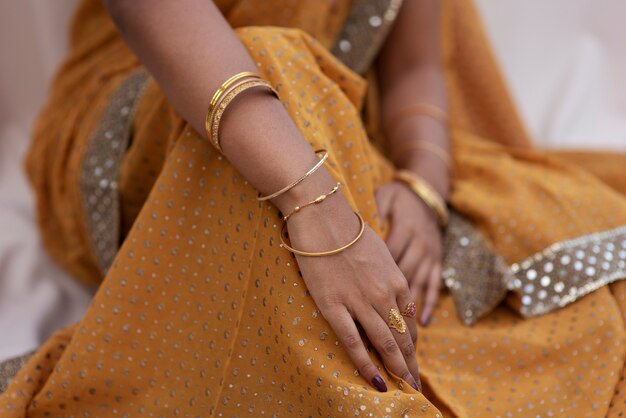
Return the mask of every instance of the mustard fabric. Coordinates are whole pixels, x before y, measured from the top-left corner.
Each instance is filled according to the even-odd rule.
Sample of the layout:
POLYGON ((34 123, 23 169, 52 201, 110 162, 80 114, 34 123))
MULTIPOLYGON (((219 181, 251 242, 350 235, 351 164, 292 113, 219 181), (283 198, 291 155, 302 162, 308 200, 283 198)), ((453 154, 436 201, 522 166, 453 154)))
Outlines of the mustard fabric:
MULTIPOLYGON (((281 221, 273 205, 255 201, 256 191, 176 114, 154 82, 148 84, 135 115, 133 141, 122 164, 120 184, 124 241, 111 269, 102 280, 96 266, 77 179, 89 137, 96 127, 112 93, 140 64, 119 38, 101 6, 94 0, 83 0, 72 30, 72 51, 54 83, 48 103, 39 120, 26 166, 37 194, 44 241, 57 261, 81 280, 100 287, 84 320, 57 333, 34 355, 0 399, 2 417, 85 416, 195 416, 550 417, 616 417, 624 413, 624 380, 626 283, 604 287, 560 311, 525 321, 505 305, 471 328, 461 325, 449 295, 443 294, 430 327, 420 329, 418 351, 424 395, 387 374, 376 354, 371 352, 391 390, 380 394, 359 376, 305 288, 294 258, 278 246, 281 221)), ((451 104, 454 173, 451 203, 484 233, 496 251, 513 263, 558 241, 626 224, 626 198, 590 173, 560 157, 533 150, 492 59, 474 10, 466 0, 446 0, 443 14, 445 63, 451 104)), ((375 209, 374 190, 393 175, 393 166, 370 144, 359 112, 365 100, 366 83, 327 53, 352 2, 232 0, 217 2, 258 64, 260 73, 280 89, 281 100, 311 145, 330 149, 330 172, 345 185, 343 192, 378 234, 386 234, 375 209)))

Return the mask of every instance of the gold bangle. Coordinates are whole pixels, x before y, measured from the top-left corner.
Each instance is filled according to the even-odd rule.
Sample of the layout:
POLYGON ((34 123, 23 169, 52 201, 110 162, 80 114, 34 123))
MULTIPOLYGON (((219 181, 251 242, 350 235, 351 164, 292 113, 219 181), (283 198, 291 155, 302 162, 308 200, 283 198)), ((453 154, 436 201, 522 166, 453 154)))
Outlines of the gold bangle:
POLYGON ((395 114, 386 126, 388 137, 393 137, 393 132, 400 123, 406 118, 411 116, 420 115, 428 116, 445 125, 448 125, 448 116, 444 110, 434 105, 426 103, 417 103, 401 110, 395 114))
POLYGON ((243 79, 232 84, 229 90, 223 95, 219 97, 215 107, 210 117, 210 128, 209 139, 214 146, 222 153, 222 149, 219 139, 219 125, 222 118, 223 114, 230 103, 241 93, 251 88, 260 87, 266 87, 278 98, 278 94, 268 81, 261 79, 255 79, 249 80, 243 79))
POLYGON ((444 148, 432 142, 420 140, 411 140, 409 141, 404 141, 396 146, 393 147, 392 156, 396 159, 401 156, 407 151, 419 149, 428 151, 439 158, 445 164, 448 169, 451 169, 452 163, 450 155, 444 148))
POLYGON ((236 74, 228 79, 217 89, 213 95, 209 104, 205 119, 205 129, 207 133, 207 136, 209 136, 211 125, 210 121, 214 111, 216 105, 219 99, 229 87, 234 83, 245 78, 260 78, 257 74, 250 72, 242 72, 236 74))
POLYGON ((355 244, 362 236, 364 232, 365 228, 365 222, 360 213, 354 212, 359 219, 360 223, 360 229, 358 234, 352 241, 345 245, 339 248, 332 250, 321 252, 308 252, 297 250, 293 248, 286 244, 283 237, 286 224, 285 222, 281 228, 280 237, 281 242, 280 247, 284 248, 289 251, 297 255, 309 257, 318 257, 327 256, 339 253, 347 249, 355 244))
POLYGON ((409 187, 422 201, 436 213, 439 223, 442 227, 446 227, 448 220, 448 212, 445 202, 432 186, 431 186, 424 180, 412 172, 407 170, 399 170, 394 174, 394 179, 403 183, 409 187))
POLYGON ((337 192, 341 187, 342 183, 338 181, 330 192, 321 195, 309 202, 300 206, 296 206, 288 215, 283 216, 283 220, 286 221, 294 214, 298 212, 302 209, 309 206, 323 202, 326 198, 337 192))
POLYGON ((428 116, 442 123, 447 124, 448 122, 448 116, 445 111, 438 106, 426 103, 417 103, 403 109, 396 113, 389 124, 389 126, 393 126, 393 122, 398 122, 404 118, 409 116, 416 115, 423 115, 428 116))
POLYGON ((321 149, 314 152, 317 154, 323 153, 322 158, 308 171, 302 176, 293 182, 289 184, 280 190, 269 195, 265 196, 258 195, 257 200, 261 201, 265 201, 276 197, 286 192, 297 185, 320 168, 325 162, 329 155, 328 151, 325 149, 321 149))

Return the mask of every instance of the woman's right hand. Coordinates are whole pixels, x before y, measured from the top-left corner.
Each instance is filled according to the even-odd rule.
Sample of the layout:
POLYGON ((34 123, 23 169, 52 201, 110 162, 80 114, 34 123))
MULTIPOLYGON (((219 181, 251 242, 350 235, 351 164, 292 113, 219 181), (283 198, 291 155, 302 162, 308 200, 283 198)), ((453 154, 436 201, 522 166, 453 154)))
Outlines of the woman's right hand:
MULTIPOLYGON (((344 251, 330 256, 318 257, 296 256, 300 270, 310 293, 322 314, 332 328, 362 376, 377 389, 383 392, 387 390, 386 384, 369 356, 356 324, 360 324, 374 348, 378 351, 387 369, 404 380, 417 390, 421 390, 415 347, 417 339, 416 319, 412 317, 403 317, 408 328, 403 334, 388 326, 388 314, 393 307, 401 313, 412 300, 407 282, 390 254, 384 241, 366 225, 364 233, 359 241, 344 251)), ((289 218, 288 225, 289 238, 293 247, 304 251, 315 252, 338 248, 351 241, 359 231, 359 221, 342 195, 336 195, 320 204, 310 206, 289 218)))

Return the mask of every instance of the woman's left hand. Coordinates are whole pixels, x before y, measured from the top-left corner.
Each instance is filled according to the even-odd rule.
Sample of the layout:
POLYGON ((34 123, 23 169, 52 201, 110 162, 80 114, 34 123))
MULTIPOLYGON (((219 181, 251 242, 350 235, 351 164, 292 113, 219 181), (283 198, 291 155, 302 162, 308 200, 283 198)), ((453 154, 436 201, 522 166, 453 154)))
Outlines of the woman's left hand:
POLYGON ((376 192, 376 199, 380 217, 390 221, 390 229, 386 241, 389 250, 408 282, 412 296, 416 302, 421 299, 423 303, 419 321, 423 326, 428 325, 437 302, 442 280, 442 236, 436 215, 418 196, 404 184, 397 182, 392 182, 381 186, 376 192))

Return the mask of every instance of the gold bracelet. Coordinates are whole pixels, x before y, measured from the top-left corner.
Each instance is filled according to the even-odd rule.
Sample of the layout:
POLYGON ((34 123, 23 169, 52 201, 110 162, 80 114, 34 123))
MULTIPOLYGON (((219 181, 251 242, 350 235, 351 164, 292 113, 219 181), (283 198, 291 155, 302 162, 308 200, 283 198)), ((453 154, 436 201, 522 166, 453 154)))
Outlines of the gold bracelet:
POLYGON ((393 147, 392 156, 396 159, 408 151, 418 149, 425 150, 440 158, 441 161, 445 164, 448 169, 451 169, 452 163, 450 155, 443 147, 432 142, 420 140, 411 140, 407 141, 404 141, 393 147))
POLYGON ((327 256, 339 253, 347 249, 355 244, 362 236, 364 232, 365 228, 365 222, 360 213, 354 212, 359 219, 360 223, 360 229, 358 234, 352 241, 345 245, 339 248, 332 250, 321 252, 308 252, 297 250, 293 248, 286 244, 283 237, 286 223, 284 223, 280 233, 280 238, 281 242, 280 247, 284 248, 289 251, 297 255, 309 257, 318 257, 327 256))
POLYGON ((432 186, 431 186, 424 180, 412 172, 407 170, 399 170, 394 174, 394 179, 403 183, 409 187, 422 201, 436 213, 439 223, 442 227, 446 227, 448 220, 448 211, 445 202, 432 186))
POLYGON ((389 124, 389 126, 393 126, 393 122, 397 123, 402 119, 409 116, 416 115, 423 115, 428 116, 442 123, 447 124, 448 122, 448 116, 445 111, 438 106, 426 103, 417 103, 403 109, 396 113, 389 124))
POLYGON ((323 155, 319 162, 317 163, 308 171, 302 176, 293 182, 289 184, 280 190, 267 196, 263 196, 259 195, 256 199, 260 201, 265 201, 276 197, 286 192, 297 185, 320 168, 325 162, 329 155, 328 151, 325 149, 321 149, 314 152, 317 154, 323 153, 323 155))
POLYGON ((210 121, 210 132, 208 133, 209 139, 214 146, 222 153, 222 150, 218 135, 219 131, 219 125, 222 118, 223 114, 230 103, 241 93, 251 88, 260 87, 266 87, 278 98, 278 94, 268 81, 261 79, 254 79, 250 80, 242 79, 232 84, 230 88, 226 93, 219 97, 217 102, 209 119, 210 121))
POLYGON ((323 202, 326 198, 337 192, 341 188, 342 182, 337 182, 335 186, 330 192, 321 195, 309 202, 300 206, 296 206, 288 215, 283 216, 283 220, 286 221, 294 214, 298 212, 302 209, 309 206, 323 202))
POLYGON ((214 112, 215 107, 219 99, 230 86, 234 83, 240 80, 247 78, 260 78, 257 74, 250 72, 242 72, 236 74, 228 79, 215 91, 209 104, 205 119, 205 128, 207 135, 210 140, 211 123, 211 119, 214 112))
POLYGON ((421 115, 428 116, 447 126, 448 122, 448 115, 440 107, 427 103, 417 103, 401 110, 393 116, 390 122, 386 124, 387 136, 391 138, 393 137, 393 132, 402 121, 404 119, 410 116, 421 115))

